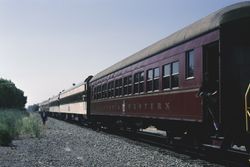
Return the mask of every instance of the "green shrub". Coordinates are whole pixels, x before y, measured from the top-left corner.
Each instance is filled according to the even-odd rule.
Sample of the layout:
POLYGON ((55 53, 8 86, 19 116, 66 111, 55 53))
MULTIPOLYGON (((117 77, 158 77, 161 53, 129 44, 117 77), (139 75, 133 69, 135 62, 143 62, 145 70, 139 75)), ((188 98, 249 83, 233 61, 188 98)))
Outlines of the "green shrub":
POLYGON ((9 145, 13 139, 18 138, 21 134, 22 136, 37 137, 41 137, 42 132, 42 128, 41 121, 40 121, 33 115, 31 115, 25 111, 23 111, 12 109, 6 110, 0 109, 0 145, 9 145))
POLYGON ((10 131, 9 131, 7 126, 4 124, 0 124, 0 145, 7 146, 11 144, 12 138, 10 131))
POLYGON ((29 135, 31 137, 36 137, 40 138, 42 133, 42 127, 41 123, 39 123, 40 121, 35 116, 31 115, 32 116, 22 118, 19 123, 21 125, 20 132, 21 135, 29 135))
POLYGON ((18 134, 17 124, 18 120, 19 120, 23 117, 25 116, 24 112, 16 110, 1 110, 0 113, 0 124, 1 124, 6 127, 4 128, 7 129, 9 133, 12 138, 16 137, 18 134))

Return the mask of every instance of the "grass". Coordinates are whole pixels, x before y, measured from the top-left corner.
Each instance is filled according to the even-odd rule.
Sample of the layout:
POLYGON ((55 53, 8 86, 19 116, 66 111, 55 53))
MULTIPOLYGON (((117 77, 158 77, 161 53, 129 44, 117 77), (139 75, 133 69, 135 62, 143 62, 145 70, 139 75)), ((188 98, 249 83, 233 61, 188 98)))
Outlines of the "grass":
POLYGON ((0 145, 7 146, 11 144, 13 139, 16 139, 21 136, 36 137, 41 137, 43 128, 41 124, 41 121, 37 120, 39 119, 33 115, 28 113, 28 112, 15 109, 0 109, 0 145))

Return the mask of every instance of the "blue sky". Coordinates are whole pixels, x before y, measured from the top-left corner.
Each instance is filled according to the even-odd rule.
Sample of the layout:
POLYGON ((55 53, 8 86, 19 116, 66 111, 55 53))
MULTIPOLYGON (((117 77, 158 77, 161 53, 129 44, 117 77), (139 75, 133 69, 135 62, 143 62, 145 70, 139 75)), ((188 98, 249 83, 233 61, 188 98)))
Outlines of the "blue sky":
POLYGON ((62 90, 71 87, 72 83, 77 83, 81 82, 89 75, 94 75, 102 70, 159 40, 203 17, 225 6, 242 1, 236 0, 189 0, 185 1, 181 0, 0 0, 0 77, 12 80, 20 89, 24 90, 26 96, 28 96, 28 104, 38 103, 56 94, 62 90))

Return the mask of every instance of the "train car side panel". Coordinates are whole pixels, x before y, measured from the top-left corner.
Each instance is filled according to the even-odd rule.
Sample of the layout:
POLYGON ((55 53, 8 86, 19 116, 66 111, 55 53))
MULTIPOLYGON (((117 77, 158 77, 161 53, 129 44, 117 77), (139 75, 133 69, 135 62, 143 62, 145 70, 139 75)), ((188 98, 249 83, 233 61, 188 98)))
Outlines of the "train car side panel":
POLYGON ((170 120, 181 120, 201 122, 202 120, 202 112, 201 99, 196 96, 198 91, 196 88, 195 90, 179 91, 154 95, 147 95, 139 97, 125 98, 112 101, 104 101, 96 103, 92 108, 92 115, 103 115, 120 116, 133 117, 150 118, 154 118, 170 120))
POLYGON ((78 114, 86 115, 87 111, 86 113, 86 102, 78 102, 74 103, 64 104, 60 105, 60 112, 63 113, 78 114))

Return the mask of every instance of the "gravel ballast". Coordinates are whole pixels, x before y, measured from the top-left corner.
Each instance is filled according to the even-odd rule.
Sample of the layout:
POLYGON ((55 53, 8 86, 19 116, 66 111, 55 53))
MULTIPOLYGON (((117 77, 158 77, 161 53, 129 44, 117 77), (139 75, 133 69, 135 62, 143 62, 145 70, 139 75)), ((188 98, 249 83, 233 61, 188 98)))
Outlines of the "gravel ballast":
POLYGON ((55 119, 49 118, 45 129, 45 133, 43 137, 39 139, 33 138, 27 138, 13 141, 13 147, 0 147, 0 166, 4 167, 75 167, 108 166, 113 167, 136 166, 161 167, 161 166, 184 167, 219 166, 202 160, 197 159, 193 159, 187 155, 183 155, 170 151, 121 137, 104 133, 105 132, 97 132, 90 129, 74 125, 61 121, 55 119))

